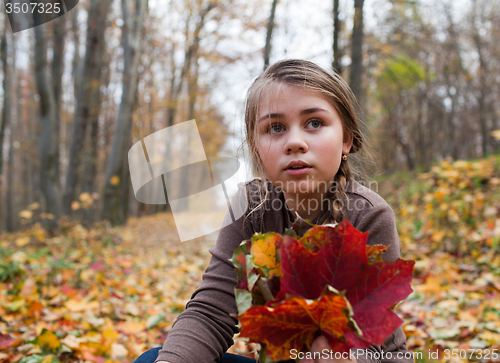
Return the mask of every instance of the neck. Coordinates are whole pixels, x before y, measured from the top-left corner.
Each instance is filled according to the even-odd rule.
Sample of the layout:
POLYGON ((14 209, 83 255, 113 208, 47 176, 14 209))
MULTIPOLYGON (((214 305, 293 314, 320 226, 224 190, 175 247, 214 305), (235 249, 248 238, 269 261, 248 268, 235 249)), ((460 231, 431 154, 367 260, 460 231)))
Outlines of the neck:
POLYGON ((311 221, 313 220, 324 211, 323 204, 324 194, 314 195, 293 194, 283 191, 284 195, 286 204, 288 208, 293 214, 298 213, 301 218, 311 221))

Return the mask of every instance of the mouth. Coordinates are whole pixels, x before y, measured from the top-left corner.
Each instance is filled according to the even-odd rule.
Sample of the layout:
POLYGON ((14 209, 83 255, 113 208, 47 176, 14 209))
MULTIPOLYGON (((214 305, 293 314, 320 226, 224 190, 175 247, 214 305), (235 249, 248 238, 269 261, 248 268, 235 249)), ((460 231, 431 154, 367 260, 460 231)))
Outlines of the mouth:
POLYGON ((310 168, 311 166, 304 161, 302 160, 293 160, 289 162, 286 167, 285 170, 298 170, 304 168, 310 168))
POLYGON ((307 173, 313 168, 309 166, 299 166, 297 167, 291 167, 286 169, 286 172, 291 175, 299 175, 307 173))
POLYGON ((296 166, 285 169, 288 170, 297 170, 307 168, 311 168, 308 166, 303 165, 305 166, 296 166))

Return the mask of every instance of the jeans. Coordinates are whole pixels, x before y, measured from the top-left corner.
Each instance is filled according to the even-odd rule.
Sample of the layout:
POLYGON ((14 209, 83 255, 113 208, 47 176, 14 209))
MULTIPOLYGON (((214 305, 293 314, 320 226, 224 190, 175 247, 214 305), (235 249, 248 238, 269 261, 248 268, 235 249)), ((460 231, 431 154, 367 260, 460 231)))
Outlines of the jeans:
MULTIPOLYGON (((236 354, 225 353, 223 357, 218 363, 256 363, 256 360, 242 356, 234 355, 236 354)), ((134 363, 154 363, 158 355, 158 353, 161 347, 157 347, 147 351, 137 358, 134 363)))

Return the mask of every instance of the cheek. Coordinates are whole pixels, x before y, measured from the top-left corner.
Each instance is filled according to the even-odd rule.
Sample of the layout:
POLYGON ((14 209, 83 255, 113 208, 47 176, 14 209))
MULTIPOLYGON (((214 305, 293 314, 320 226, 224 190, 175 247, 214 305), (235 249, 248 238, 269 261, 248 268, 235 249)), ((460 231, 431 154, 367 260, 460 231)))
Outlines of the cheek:
POLYGON ((269 142, 271 141, 264 138, 263 137, 257 145, 257 148, 258 152, 262 159, 266 158, 273 157, 277 151, 277 144, 274 142, 269 142))

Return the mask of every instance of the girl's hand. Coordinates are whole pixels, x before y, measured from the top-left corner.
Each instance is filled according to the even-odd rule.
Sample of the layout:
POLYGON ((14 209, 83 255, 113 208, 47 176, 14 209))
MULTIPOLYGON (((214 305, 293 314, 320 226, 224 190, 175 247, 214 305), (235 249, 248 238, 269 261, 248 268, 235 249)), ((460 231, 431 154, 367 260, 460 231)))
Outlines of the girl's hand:
POLYGON ((330 356, 331 349, 325 336, 318 336, 314 341, 311 347, 310 353, 314 354, 315 352, 319 353, 321 358, 315 360, 311 359, 301 359, 299 363, 357 363, 357 359, 336 359, 326 358, 328 359, 323 358, 324 354, 320 354, 325 350, 328 351, 328 356, 330 356))

